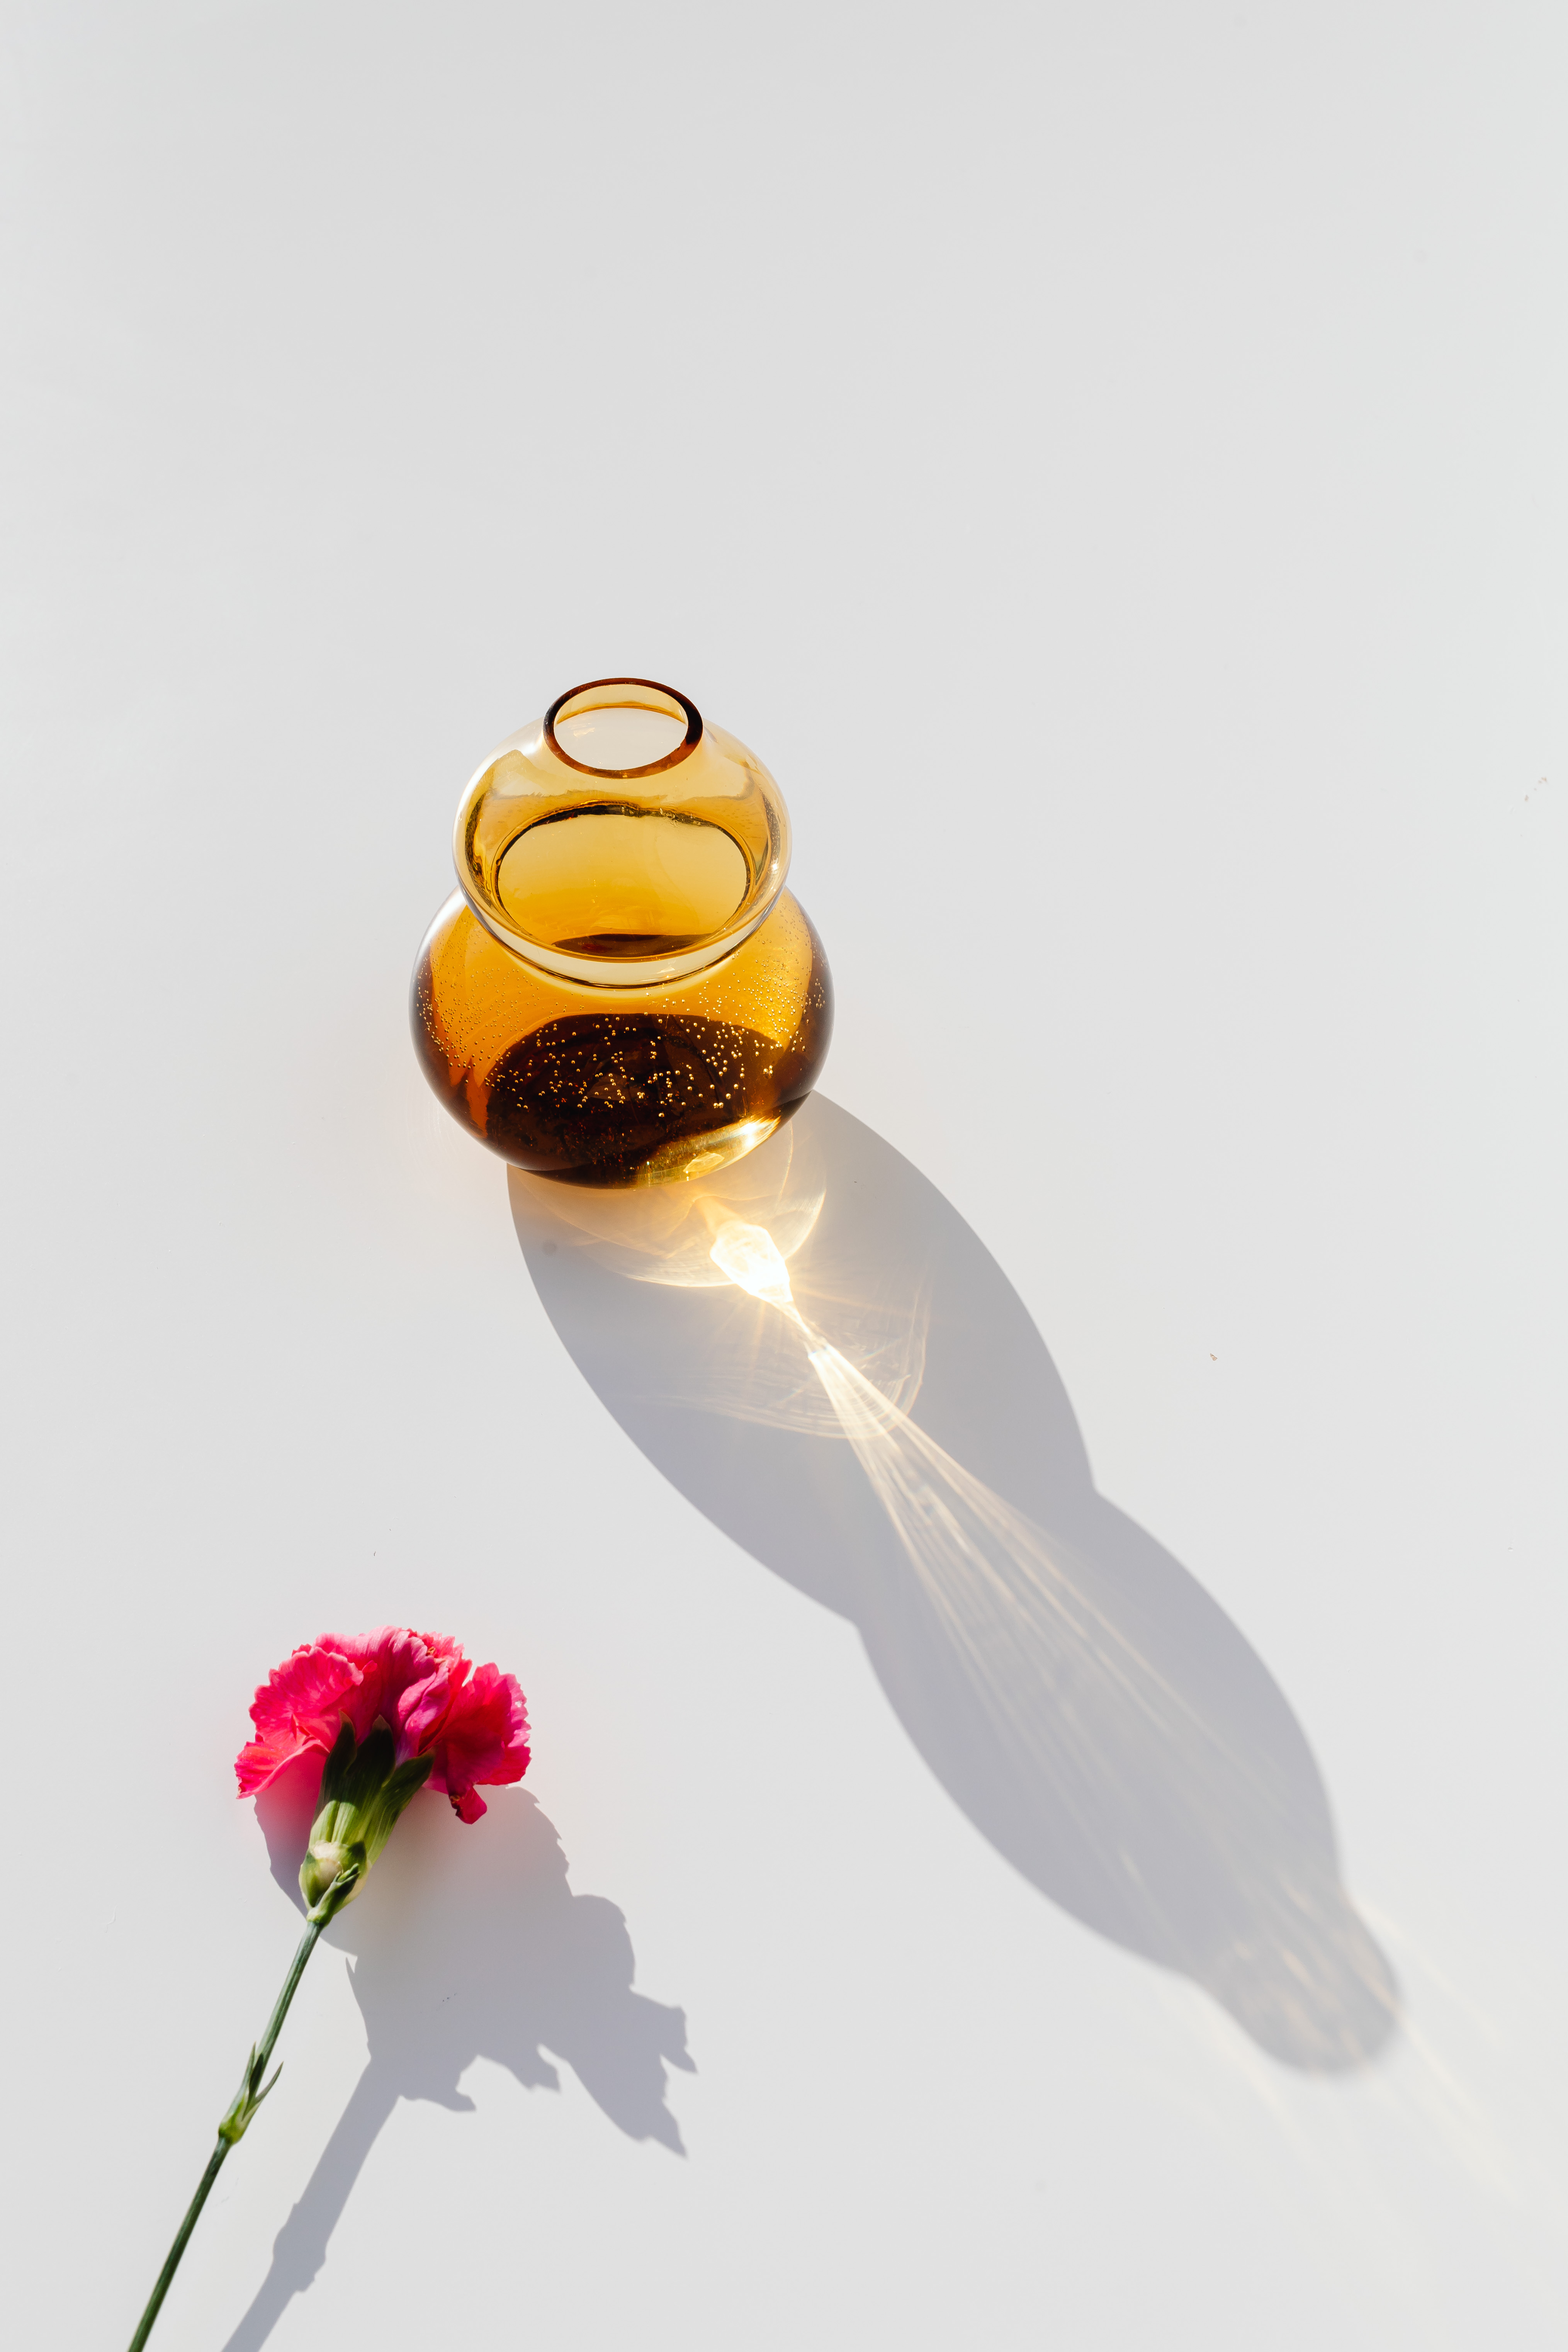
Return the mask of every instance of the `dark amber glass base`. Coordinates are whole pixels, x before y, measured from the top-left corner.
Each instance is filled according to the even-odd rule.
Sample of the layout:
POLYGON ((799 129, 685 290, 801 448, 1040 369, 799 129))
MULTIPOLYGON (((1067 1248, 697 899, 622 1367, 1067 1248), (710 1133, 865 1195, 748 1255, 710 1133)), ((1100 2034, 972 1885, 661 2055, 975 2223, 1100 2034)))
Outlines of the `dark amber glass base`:
POLYGON ((626 1186, 689 1179, 740 1157, 777 1129, 809 1095, 826 1055, 832 1023, 831 982, 819 939, 798 904, 786 891, 761 927, 726 958, 677 982, 644 988, 589 987, 556 979, 500 945, 458 894, 440 912, 422 949, 414 978, 411 1011, 415 1038, 431 1084, 456 1118, 504 1159, 531 1171, 586 1185, 626 1186))

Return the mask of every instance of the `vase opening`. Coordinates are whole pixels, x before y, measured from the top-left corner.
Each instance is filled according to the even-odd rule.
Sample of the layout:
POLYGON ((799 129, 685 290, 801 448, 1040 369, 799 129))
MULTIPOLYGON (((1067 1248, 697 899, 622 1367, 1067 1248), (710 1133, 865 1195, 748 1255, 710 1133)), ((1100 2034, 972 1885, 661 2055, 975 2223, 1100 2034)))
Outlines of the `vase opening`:
POLYGON ((702 736, 702 720, 695 706, 678 692, 645 679, 620 678, 594 681, 562 697, 546 714, 544 731, 548 743, 569 766, 587 774, 622 780, 661 773, 688 757, 702 736))

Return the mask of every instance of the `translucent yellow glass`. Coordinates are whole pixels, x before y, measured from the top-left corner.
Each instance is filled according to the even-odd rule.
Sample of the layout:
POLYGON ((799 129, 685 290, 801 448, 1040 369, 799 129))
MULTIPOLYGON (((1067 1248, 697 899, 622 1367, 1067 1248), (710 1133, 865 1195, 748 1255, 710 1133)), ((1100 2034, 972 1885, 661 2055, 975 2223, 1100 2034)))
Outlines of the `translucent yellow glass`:
POLYGON ((647 681, 613 678, 575 689, 499 749, 476 775, 459 808, 454 845, 460 888, 437 915, 415 969, 413 1032, 428 1077, 452 1113, 501 1156, 526 1169, 586 1184, 629 1185, 689 1178, 736 1159, 769 1136, 806 1099, 826 1055, 831 1029, 831 981, 816 930, 784 885, 789 856, 788 816, 774 781, 744 745, 706 723, 687 698, 647 681))

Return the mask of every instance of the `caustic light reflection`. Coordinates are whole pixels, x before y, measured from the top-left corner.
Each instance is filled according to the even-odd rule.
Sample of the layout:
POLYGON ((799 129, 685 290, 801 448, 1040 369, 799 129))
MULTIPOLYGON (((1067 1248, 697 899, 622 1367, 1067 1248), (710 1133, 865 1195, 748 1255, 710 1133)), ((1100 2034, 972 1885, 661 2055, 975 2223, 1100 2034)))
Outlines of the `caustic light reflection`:
POLYGON ((1184 1870, 1242 1882, 1242 1924, 1228 1937, 1193 1949, 1189 1920, 1164 1909, 1161 1886, 1132 1838, 1103 1857, 1134 1906, 1144 1910, 1150 1944, 1186 1953, 1189 1969, 1263 2044, 1297 2062, 1331 2069, 1363 2062, 1394 2025, 1396 1999, 1387 1965, 1344 1895, 1329 1855, 1315 1858, 1296 1832, 1289 1791, 1274 1786, 1263 1759, 1232 1743, 1090 1600, 1068 1552, 969 1473, 805 1318, 795 1301, 787 1262, 767 1228, 731 1216, 719 1225, 709 1255, 731 1282, 784 1316, 798 1330, 809 1364, 900 1541, 921 1591, 984 1716, 1022 1771, 1087 1828, 1115 1818, 1120 1786, 1127 1818, 1147 1818, 1152 1796, 1164 1812, 1184 1870))
POLYGON ((924 1760, 976 1827, 1040 1892, 1099 1934, 1201 1985, 1262 2049, 1294 2067, 1328 2072, 1361 2066, 1390 2038, 1400 2006, 1392 1971, 1344 1891, 1323 1778, 1287 1698, 1240 1632, 1180 1562, 1097 1490, 1067 1394, 1017 1293, 951 1204, 873 1132, 818 1095, 787 1130, 734 1166, 688 1184, 611 1197, 513 1177, 513 1214, 546 1310, 597 1393, 663 1474, 757 1559, 856 1624, 888 1698, 924 1760))

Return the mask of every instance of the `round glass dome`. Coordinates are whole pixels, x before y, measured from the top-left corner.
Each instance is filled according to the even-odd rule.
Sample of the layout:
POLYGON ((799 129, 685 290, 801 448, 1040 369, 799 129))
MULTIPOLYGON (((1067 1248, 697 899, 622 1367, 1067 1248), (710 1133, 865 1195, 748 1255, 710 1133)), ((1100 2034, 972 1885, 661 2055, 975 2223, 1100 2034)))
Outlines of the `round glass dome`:
POLYGON ((709 725, 686 696, 649 680, 611 677, 576 688, 496 750, 471 782, 458 811, 454 845, 458 881, 471 909, 498 940, 542 970, 596 987, 656 985, 700 971, 738 947, 763 921, 784 888, 789 860, 789 822, 781 793, 762 762, 735 739, 709 725))

